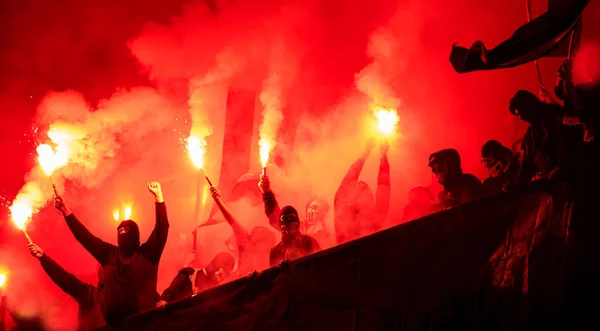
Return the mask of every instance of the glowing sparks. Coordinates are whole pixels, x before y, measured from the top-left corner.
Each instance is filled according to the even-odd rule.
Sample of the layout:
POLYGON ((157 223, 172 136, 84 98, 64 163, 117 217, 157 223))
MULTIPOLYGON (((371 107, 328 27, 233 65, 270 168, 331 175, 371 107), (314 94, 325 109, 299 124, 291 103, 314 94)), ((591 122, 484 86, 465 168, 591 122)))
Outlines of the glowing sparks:
POLYGON ((1 288, 5 285, 6 281, 7 278, 5 274, 0 274, 0 288, 1 288))
POLYGON ((260 157, 261 164, 263 168, 266 167, 269 157, 270 153, 272 149, 272 145, 270 141, 269 140, 265 138, 261 138, 259 141, 260 157))
POLYGON ((132 210, 131 206, 126 206, 124 209, 124 219, 127 220, 131 220, 132 210))
POLYGON ((399 121, 399 117, 395 109, 391 109, 377 108, 374 113, 374 114, 378 121, 377 126, 380 132, 387 136, 391 135, 395 132, 397 124, 399 121))
POLYGON ((26 199, 15 199, 15 200, 9 209, 11 213, 11 217, 14 223, 19 229, 24 230, 26 222, 32 217, 33 211, 32 203, 26 199))
POLYGON ((187 143, 187 147, 190 158, 192 162, 196 168, 201 169, 204 167, 204 163, 205 147, 206 143, 196 136, 191 136, 186 139, 187 143))
POLYGON ((113 212, 113 217, 115 221, 119 221, 120 217, 120 213, 118 209, 113 212))

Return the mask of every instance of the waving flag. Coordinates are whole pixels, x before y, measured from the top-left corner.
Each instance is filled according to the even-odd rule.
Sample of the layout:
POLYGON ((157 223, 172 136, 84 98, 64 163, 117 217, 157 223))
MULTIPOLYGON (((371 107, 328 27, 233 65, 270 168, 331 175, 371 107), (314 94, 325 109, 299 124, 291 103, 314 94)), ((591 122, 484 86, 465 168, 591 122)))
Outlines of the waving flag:
POLYGON ((454 44, 450 57, 450 62, 457 73, 464 73, 474 71, 500 69, 512 67, 533 61, 545 56, 566 56, 568 47, 562 47, 563 42, 569 43, 570 32, 574 29, 579 33, 581 29, 577 28, 582 14, 590 0, 549 0, 548 9, 545 13, 519 28, 511 37, 492 49, 487 49, 483 42, 477 41, 468 49, 454 44))

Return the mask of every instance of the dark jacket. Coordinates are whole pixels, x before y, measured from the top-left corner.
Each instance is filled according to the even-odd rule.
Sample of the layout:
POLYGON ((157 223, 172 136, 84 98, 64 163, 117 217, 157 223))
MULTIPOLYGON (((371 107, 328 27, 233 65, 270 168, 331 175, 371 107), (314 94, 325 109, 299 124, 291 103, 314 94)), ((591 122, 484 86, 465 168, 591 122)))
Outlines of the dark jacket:
POLYGON ((82 281, 72 274, 68 272, 46 254, 40 258, 41 265, 52 281, 77 302, 78 306, 78 314, 79 326, 78 330, 92 330, 106 325, 101 313, 100 306, 103 296, 103 291, 97 287, 82 281))
POLYGON ((65 217, 67 224, 75 237, 82 245, 100 264, 103 268, 105 281, 105 295, 102 301, 101 308, 105 321, 111 326, 115 326, 121 323, 126 317, 142 311, 154 308, 159 299, 156 289, 158 266, 168 235, 169 225, 165 203, 156 203, 156 221, 155 226, 147 241, 136 249, 130 258, 124 258, 120 253, 119 247, 108 243, 91 234, 79 220, 72 214, 65 217))
POLYGON ((206 274, 204 269, 196 269, 189 267, 187 267, 180 270, 167 289, 165 289, 159 299, 169 302, 192 296, 194 292, 192 280, 190 278, 196 273, 197 280, 195 280, 198 287, 199 292, 209 289, 218 285, 218 282, 211 280, 206 274))
POLYGON ((282 241, 270 250, 270 265, 274 266, 285 259, 292 260, 314 253, 320 250, 320 247, 317 241, 313 238, 309 236, 301 234, 298 234, 290 244, 286 244, 282 241))

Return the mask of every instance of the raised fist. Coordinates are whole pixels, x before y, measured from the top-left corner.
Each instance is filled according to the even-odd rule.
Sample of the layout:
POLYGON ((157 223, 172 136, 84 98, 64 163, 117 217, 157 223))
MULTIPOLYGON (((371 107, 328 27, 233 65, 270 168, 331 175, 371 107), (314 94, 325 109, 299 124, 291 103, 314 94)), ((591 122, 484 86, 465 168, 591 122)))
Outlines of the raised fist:
POLYGON ((270 192, 270 183, 269 179, 267 175, 262 175, 261 173, 258 185, 262 193, 266 193, 270 192))
POLYGON ((370 154, 372 150, 376 144, 376 143, 375 139, 371 138, 367 141, 363 155, 366 156, 370 155, 370 154))
POLYGON ((149 182, 148 184, 148 188, 151 193, 155 196, 156 202, 162 202, 164 201, 161 187, 160 183, 156 182, 149 182))
POLYGON ((54 204, 55 208, 59 210, 65 217, 69 215, 71 213, 63 198, 61 196, 57 195, 55 195, 54 200, 54 204))
POLYGON ((42 249, 37 245, 33 243, 32 243, 28 245, 28 246, 32 255, 33 256, 39 259, 44 255, 44 253, 42 249))
POLYGON ((389 146, 390 148, 389 142, 386 140, 382 140, 380 144, 380 150, 381 156, 382 158, 387 156, 387 152, 389 151, 389 146))

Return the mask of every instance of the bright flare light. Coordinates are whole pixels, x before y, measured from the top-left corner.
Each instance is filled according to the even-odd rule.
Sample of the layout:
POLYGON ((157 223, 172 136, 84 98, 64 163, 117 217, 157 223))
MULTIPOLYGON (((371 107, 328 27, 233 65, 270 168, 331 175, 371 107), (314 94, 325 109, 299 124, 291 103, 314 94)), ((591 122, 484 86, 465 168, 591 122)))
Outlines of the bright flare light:
POLYGON ((387 109, 379 108, 373 113, 378 120, 377 126, 380 132, 387 136, 391 135, 395 132, 397 124, 399 121, 399 117, 396 110, 392 109, 387 109))
POLYGON ((0 274, 0 288, 2 288, 6 282, 7 277, 6 276, 5 274, 0 274))
POLYGON ((263 168, 266 167, 269 157, 270 152, 272 148, 272 144, 269 140, 265 138, 261 138, 259 142, 260 153, 260 157, 261 163, 263 168))
POLYGON ((132 210, 131 206, 126 206, 124 209, 124 219, 127 220, 131 220, 132 210))
POLYGON ((115 210, 113 213, 113 217, 115 221, 119 221, 120 217, 120 213, 119 210, 115 210))
POLYGON ((52 130, 48 132, 48 136, 56 146, 56 152, 49 144, 42 144, 37 147, 38 161, 43 170, 47 175, 51 175, 55 170, 66 165, 68 162, 70 154, 68 143, 74 138, 71 134, 65 131, 59 130, 52 130))
POLYGON ((202 169, 204 165, 205 145, 206 145, 199 137, 195 136, 191 136, 186 139, 187 143, 187 147, 190 158, 195 167, 199 169, 202 169))
POLYGON ((11 217, 14 223, 19 229, 24 230, 26 222, 31 218, 33 213, 33 209, 30 201, 23 199, 15 200, 9 209, 11 213, 11 217))

